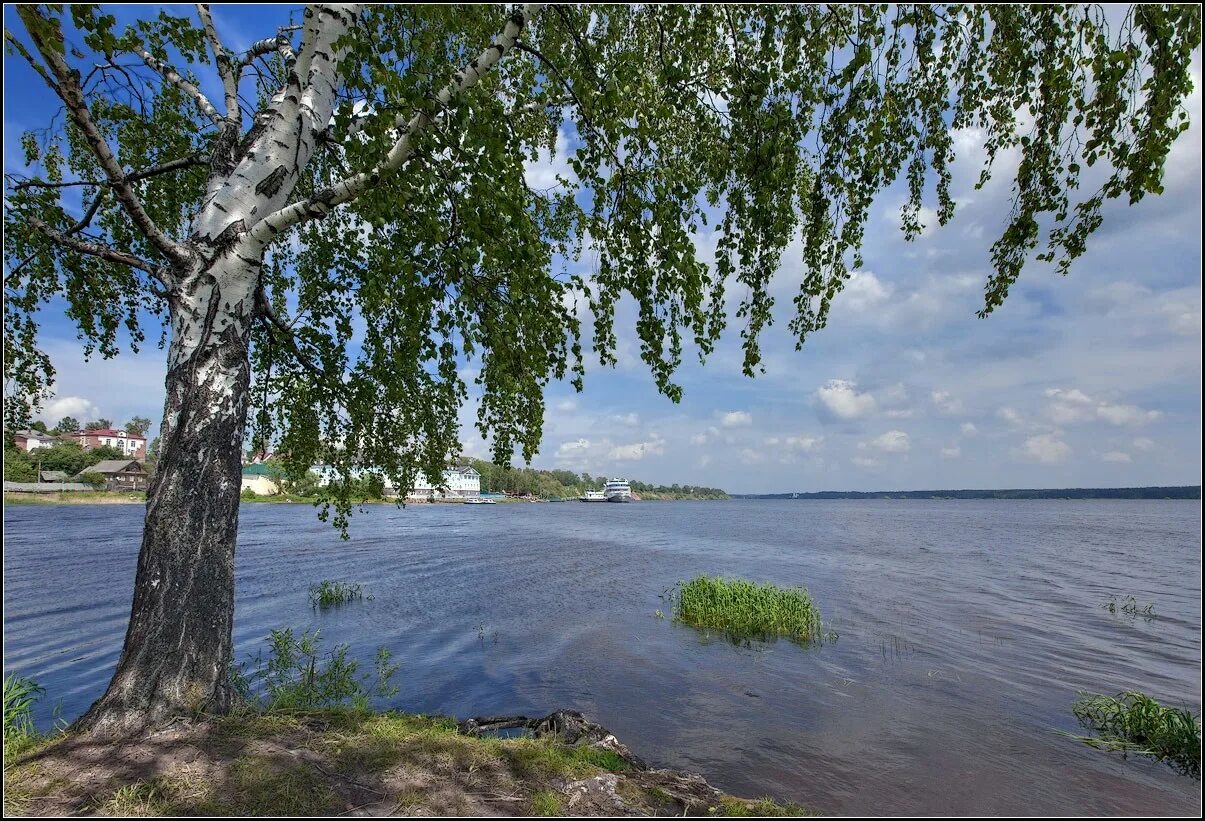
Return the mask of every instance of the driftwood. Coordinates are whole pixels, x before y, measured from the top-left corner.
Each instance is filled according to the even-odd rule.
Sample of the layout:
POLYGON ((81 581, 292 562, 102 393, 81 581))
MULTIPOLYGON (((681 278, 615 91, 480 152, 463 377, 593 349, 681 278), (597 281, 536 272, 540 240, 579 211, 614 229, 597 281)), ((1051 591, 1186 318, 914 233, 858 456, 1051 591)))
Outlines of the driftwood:
POLYGON ((557 710, 541 718, 532 718, 525 716, 486 716, 467 719, 458 723, 458 731, 462 734, 478 737, 512 729, 522 729, 535 738, 553 738, 563 743, 575 746, 590 746, 612 751, 638 770, 647 770, 647 764, 633 753, 608 730, 576 710, 557 710))

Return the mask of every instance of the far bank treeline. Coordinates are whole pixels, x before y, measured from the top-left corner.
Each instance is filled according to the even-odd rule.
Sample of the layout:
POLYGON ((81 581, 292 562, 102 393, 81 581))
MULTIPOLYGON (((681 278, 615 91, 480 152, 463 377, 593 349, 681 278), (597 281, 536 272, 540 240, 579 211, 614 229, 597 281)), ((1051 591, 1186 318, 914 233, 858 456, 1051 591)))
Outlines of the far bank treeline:
MULTIPOLYGON (((481 492, 537 496, 543 498, 580 497, 586 490, 602 490, 607 481, 607 476, 592 476, 588 473, 579 474, 566 470, 547 470, 502 466, 476 459, 464 459, 460 463, 470 465, 481 474, 481 492)), ((654 485, 634 480, 628 480, 633 491, 642 499, 729 499, 728 494, 722 489, 690 485, 654 485)))
POLYGON ((1166 486, 1119 488, 1010 489, 994 490, 933 490, 862 492, 858 491, 828 491, 790 494, 743 494, 736 497, 750 499, 789 499, 812 500, 853 499, 1171 499, 1192 500, 1201 498, 1201 486, 1166 486))

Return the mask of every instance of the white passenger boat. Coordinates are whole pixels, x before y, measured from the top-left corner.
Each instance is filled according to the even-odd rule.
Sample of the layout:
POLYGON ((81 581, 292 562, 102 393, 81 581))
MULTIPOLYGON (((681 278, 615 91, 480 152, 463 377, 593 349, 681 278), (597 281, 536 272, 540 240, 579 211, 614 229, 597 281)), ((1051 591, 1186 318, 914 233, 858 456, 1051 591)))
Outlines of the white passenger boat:
POLYGON ((632 499, 631 487, 627 480, 620 478, 612 478, 606 484, 603 491, 603 494, 607 502, 630 502, 632 499))

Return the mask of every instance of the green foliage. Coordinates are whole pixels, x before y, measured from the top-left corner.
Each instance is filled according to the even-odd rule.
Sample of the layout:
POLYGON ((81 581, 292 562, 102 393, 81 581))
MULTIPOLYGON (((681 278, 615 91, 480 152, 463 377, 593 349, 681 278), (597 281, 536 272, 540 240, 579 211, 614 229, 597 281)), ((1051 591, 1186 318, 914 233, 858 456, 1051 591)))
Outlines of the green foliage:
POLYGON ((92 485, 95 488, 101 488, 106 484, 107 480, 105 476, 98 473, 85 471, 79 475, 78 480, 83 483, 92 485))
POLYGON ((84 429, 86 431, 91 431, 108 429, 112 429, 112 422, 108 419, 102 418, 97 420, 91 421, 85 424, 84 429))
POLYGON ((1199 780, 1201 773, 1201 720, 1187 710, 1164 707, 1155 700, 1139 692, 1127 691, 1115 697, 1082 693, 1073 708, 1073 714, 1085 728, 1095 732, 1096 736, 1078 738, 1085 743, 1104 750, 1146 756, 1166 763, 1178 772, 1199 780))
POLYGON ((392 654, 384 647, 378 648, 373 673, 358 674, 358 661, 348 658, 348 645, 338 645, 324 655, 321 650, 320 632, 303 632, 300 637, 294 635, 292 628, 271 630, 267 660, 261 653, 249 661, 251 669, 245 664, 235 666, 230 670, 232 684, 248 706, 264 710, 308 710, 344 706, 367 711, 373 697, 391 698, 399 691, 391 682, 400 666, 392 662, 392 654))
MULTIPOLYGON (((982 315, 1001 304, 1026 263, 1038 258, 1065 273, 1101 224, 1104 203, 1158 194, 1172 141, 1183 132, 1202 12, 1196 5, 1137 5, 1112 26, 1099 6, 1065 5, 551 5, 523 24, 516 46, 447 107, 432 104, 436 94, 497 38, 515 11, 494 6, 368 5, 338 65, 341 106, 308 165, 290 171, 292 204, 302 203, 389 154, 403 121, 419 116, 401 172, 374 176, 360 198, 280 233, 255 268, 256 284, 284 321, 258 323, 252 335, 251 439, 277 446, 294 481, 320 461, 351 477, 362 467, 409 487, 420 472, 435 476, 459 447, 458 410, 468 397, 467 371, 482 394, 477 421, 499 464, 533 456, 543 434, 544 388, 556 378, 581 386, 588 358, 615 365, 620 303, 634 305, 640 355, 666 397, 682 397, 674 375, 690 352, 705 360, 726 328, 729 289, 736 294, 745 374, 763 369, 759 338, 774 313, 770 281, 796 242, 802 270, 789 327, 800 345, 827 322, 832 303, 859 265, 866 223, 876 196, 898 181, 908 187, 900 221, 908 238, 921 232, 922 205, 933 204, 943 225, 955 214, 951 183, 956 130, 977 128, 986 136, 981 188, 1005 152, 1019 154, 1009 215, 993 245, 982 315), (554 149, 561 133, 571 138, 568 175, 548 190, 531 188, 524 163, 554 149), (717 236, 714 268, 701 260, 694 238, 703 231, 717 236), (585 331, 578 307, 592 315, 585 331)), ((59 117, 49 130, 22 138, 29 173, 6 176, 4 378, 15 400, 5 403, 6 427, 22 427, 54 379, 53 365, 38 345, 40 308, 61 297, 89 352, 110 356, 167 333, 168 303, 148 271, 56 241, 38 225, 74 232, 76 191, 92 206, 88 236, 158 267, 173 261, 135 225, 76 122, 59 117)), ((198 21, 161 14, 123 29, 94 6, 28 8, 9 46, 48 80, 47 53, 57 52, 76 70, 95 128, 126 170, 179 160, 177 168, 137 180, 147 216, 169 237, 188 238, 212 181, 221 185, 224 140, 179 85, 122 78, 95 68, 112 60, 137 63, 140 47, 198 81, 190 69, 213 62, 198 21)), ((266 105, 291 72, 275 53, 241 88, 244 126, 272 119, 266 105)), ((341 525, 362 489, 350 477, 323 490, 341 525)))
POLYGON ((780 588, 774 585, 700 576, 688 582, 681 582, 670 592, 669 597, 675 607, 675 620, 695 627, 719 629, 739 638, 765 638, 784 636, 802 644, 823 641, 832 637, 823 631, 819 609, 804 588, 780 588))
POLYGON ((44 689, 31 679, 18 676, 10 673, 4 677, 3 693, 4 756, 7 762, 10 756, 19 754, 37 741, 38 735, 32 719, 32 707, 44 693, 44 689))
POLYGON ((38 482, 36 465, 29 458, 27 452, 17 447, 5 447, 4 454, 4 480, 15 482, 38 482))
POLYGON ((153 422, 148 418, 139 416, 135 416, 130 421, 125 424, 124 429, 128 434, 135 434, 140 436, 144 435, 150 428, 153 422))
POLYGON ((310 587, 309 596, 311 603, 315 606, 323 609, 343 604, 363 597, 361 585, 352 583, 328 580, 323 581, 310 587))
POLYGON ((539 817, 563 817, 563 812, 560 795, 552 790, 539 790, 532 794, 529 803, 529 815, 539 817))
MULTIPOLYGON (((605 477, 591 477, 589 473, 578 474, 565 470, 546 470, 499 465, 476 459, 466 459, 461 462, 471 466, 481 474, 481 488, 482 492, 505 493, 522 496, 528 495, 543 498, 568 498, 580 496, 587 490, 601 490, 607 481, 605 477)), ((698 486, 657 486, 631 480, 630 485, 634 491, 649 498, 700 499, 725 499, 729 496, 723 490, 698 486)))
POLYGON ((59 421, 54 430, 57 433, 67 433, 78 432, 80 429, 80 423, 74 417, 66 416, 59 421))

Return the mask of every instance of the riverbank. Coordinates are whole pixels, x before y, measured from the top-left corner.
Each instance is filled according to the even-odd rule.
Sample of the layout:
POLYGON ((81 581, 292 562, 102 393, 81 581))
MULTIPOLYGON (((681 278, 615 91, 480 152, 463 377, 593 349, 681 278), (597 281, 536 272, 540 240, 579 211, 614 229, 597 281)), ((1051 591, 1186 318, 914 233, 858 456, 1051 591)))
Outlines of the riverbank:
POLYGON ((68 492, 33 493, 11 492, 4 492, 4 505, 54 505, 77 504, 146 504, 146 494, 142 492, 103 491, 74 491, 68 492))
POLYGON ((181 723, 143 737, 117 742, 65 735, 5 762, 4 815, 14 815, 337 815, 586 816, 655 815, 752 816, 809 814, 799 806, 736 798, 720 792, 695 775, 647 767, 608 732, 569 712, 546 717, 533 737, 507 738, 475 735, 476 723, 403 714, 333 710, 302 713, 253 713, 181 723))

